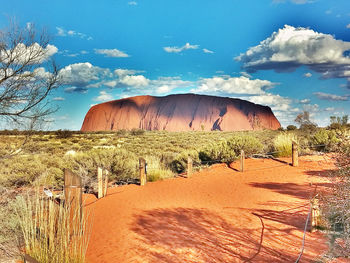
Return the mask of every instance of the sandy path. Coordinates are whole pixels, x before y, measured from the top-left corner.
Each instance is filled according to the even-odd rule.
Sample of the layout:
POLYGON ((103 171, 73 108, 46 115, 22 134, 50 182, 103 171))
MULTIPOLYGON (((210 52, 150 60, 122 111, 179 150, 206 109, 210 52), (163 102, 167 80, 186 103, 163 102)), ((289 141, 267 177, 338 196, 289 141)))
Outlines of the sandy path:
MULTIPOLYGON (((150 183, 143 187, 132 185, 108 189, 108 196, 87 206, 93 217, 93 229, 87 254, 88 262, 102 263, 107 262, 194 262, 294 262, 298 256, 301 245, 303 230, 309 207, 309 199, 315 191, 315 186, 319 192, 329 183, 322 175, 326 170, 333 168, 332 163, 322 157, 305 157, 300 159, 300 167, 296 168, 276 161, 265 159, 246 160, 246 170, 243 174, 221 164, 215 165, 199 173, 194 174, 192 178, 179 178, 150 183)), ((306 245, 303 257, 301 262, 310 262, 327 249, 322 234, 307 232, 306 245)), ((232 164, 233 168, 239 164, 232 164)))

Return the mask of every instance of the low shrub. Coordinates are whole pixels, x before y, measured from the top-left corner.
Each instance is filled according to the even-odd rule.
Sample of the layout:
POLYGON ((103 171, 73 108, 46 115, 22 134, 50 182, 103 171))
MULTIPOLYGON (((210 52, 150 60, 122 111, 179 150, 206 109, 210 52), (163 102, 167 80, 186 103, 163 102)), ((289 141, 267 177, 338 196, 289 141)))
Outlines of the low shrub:
POLYGON ((321 150, 328 151, 332 150, 337 142, 339 142, 338 138, 337 140, 337 135, 335 131, 333 130, 320 129, 312 136, 311 141, 312 144, 315 145, 315 149, 320 151, 321 150))
POLYGON ((264 147, 260 141, 256 138, 250 135, 237 135, 232 137, 227 140, 227 146, 230 148, 234 151, 236 156, 240 155, 241 150, 244 150, 245 154, 250 155, 248 154, 261 153, 264 147))
POLYGON ((174 173, 169 169, 164 166, 161 162, 160 158, 159 157, 151 156, 146 156, 145 158, 147 166, 147 181, 153 182, 154 181, 162 180, 168 178, 174 177, 174 173))
POLYGON ((285 128, 289 131, 293 131, 297 129, 298 128, 294 125, 289 125, 285 128))
POLYGON ((292 143, 293 141, 298 142, 298 140, 295 134, 291 133, 282 133, 276 136, 274 140, 274 149, 276 152, 274 155, 278 157, 290 157, 292 154, 292 143))
POLYGON ((235 150, 231 147, 229 145, 227 141, 223 140, 217 143, 212 143, 205 147, 203 149, 199 151, 199 159, 200 159, 202 163, 207 164, 218 163, 222 162, 229 163, 235 160, 237 157, 235 150))
POLYGON ((145 132, 145 130, 141 129, 137 129, 135 128, 131 130, 130 133, 131 135, 135 136, 139 136, 144 134, 145 132))
POLYGON ((55 133, 56 137, 61 139, 62 138, 69 138, 73 136, 74 132, 70 130, 59 130, 55 131, 55 133))
POLYGON ((193 162, 193 164, 198 164, 201 162, 198 151, 194 150, 188 150, 182 152, 175 157, 170 164, 170 167, 174 172, 181 173, 185 172, 187 168, 188 157, 191 157, 193 162))

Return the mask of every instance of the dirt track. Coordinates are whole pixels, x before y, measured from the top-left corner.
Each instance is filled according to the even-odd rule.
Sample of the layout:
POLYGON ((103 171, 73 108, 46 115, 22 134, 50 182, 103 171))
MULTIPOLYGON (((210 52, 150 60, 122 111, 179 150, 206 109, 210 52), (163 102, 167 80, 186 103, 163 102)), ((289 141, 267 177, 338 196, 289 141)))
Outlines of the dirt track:
MULTIPOLYGON (((329 158, 321 157, 304 157, 299 160, 300 166, 296 168, 283 163, 267 159, 246 159, 246 170, 243 174, 233 169, 239 166, 237 162, 230 168, 223 164, 213 166, 196 174, 191 178, 179 178, 149 183, 145 186, 132 185, 108 189, 108 194, 105 198, 95 201, 89 196, 87 206, 93 218, 93 228, 87 255, 88 263, 117 262, 171 262, 175 263, 186 262, 294 262, 298 256, 302 241, 303 231, 309 208, 309 199, 314 193, 322 190, 329 183, 323 176, 326 171, 334 168, 329 158)), ((324 239, 320 233, 307 232, 305 248, 301 262, 312 262, 327 249, 324 239)))

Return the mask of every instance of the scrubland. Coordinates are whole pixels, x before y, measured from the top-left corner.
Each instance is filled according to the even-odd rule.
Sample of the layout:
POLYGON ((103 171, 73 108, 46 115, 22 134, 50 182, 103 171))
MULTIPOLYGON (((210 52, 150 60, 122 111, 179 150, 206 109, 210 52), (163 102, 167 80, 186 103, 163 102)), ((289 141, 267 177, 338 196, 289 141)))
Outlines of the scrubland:
MULTIPOLYGON (((336 129, 309 127, 303 129, 281 130, 275 131, 267 130, 243 132, 174 132, 134 130, 130 131, 104 132, 87 133, 66 131, 38 132, 24 132, 4 131, 0 132, 0 192, 3 196, 0 202, 0 218, 2 226, 0 232, 0 250, 3 255, 14 255, 14 250, 9 249, 10 244, 14 246, 17 242, 15 237, 21 236, 19 219, 15 212, 16 203, 15 196, 24 189, 39 187, 45 187, 54 190, 62 190, 63 184, 63 169, 67 167, 82 177, 86 192, 96 192, 96 170, 99 166, 110 171, 110 186, 119 184, 138 183, 138 160, 141 156, 146 159, 148 181, 155 181, 173 177, 185 171, 188 156, 192 157, 195 169, 200 169, 204 166, 222 162, 229 163, 239 158, 241 150, 245 151, 246 157, 290 157, 292 141, 297 142, 300 155, 313 154, 319 154, 323 152, 337 152, 339 167, 338 175, 333 174, 333 178, 341 178, 341 186, 338 179, 334 179, 333 185, 337 192, 345 194, 349 188, 349 164, 345 163, 349 155, 349 127, 345 126, 336 129)), ((325 215, 333 228, 337 228, 331 238, 335 252, 342 251, 336 241, 340 237, 349 243, 349 212, 349 200, 344 198, 341 206, 334 206, 342 197, 337 194, 328 201, 324 202, 325 215)))

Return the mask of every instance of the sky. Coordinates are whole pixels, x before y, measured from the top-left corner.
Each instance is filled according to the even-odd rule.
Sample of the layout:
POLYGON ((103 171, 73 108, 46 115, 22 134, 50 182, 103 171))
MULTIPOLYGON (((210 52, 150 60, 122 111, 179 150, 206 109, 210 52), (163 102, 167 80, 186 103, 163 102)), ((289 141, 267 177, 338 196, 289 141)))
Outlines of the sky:
POLYGON ((193 93, 238 98, 269 106, 284 127, 294 123, 295 117, 304 110, 309 111, 313 121, 320 126, 329 125, 329 115, 342 116, 350 113, 350 0, 222 0, 218 1, 200 0, 103 0, 99 1, 85 0, 31 0, 1 1, 0 28, 7 27, 10 18, 15 18, 20 25, 47 29, 51 37, 48 53, 59 66, 62 85, 51 94, 49 99, 52 104, 58 106, 59 110, 49 117, 51 121, 47 129, 64 129, 79 130, 90 107, 103 102, 138 95, 149 95, 162 96, 179 93, 193 93))

